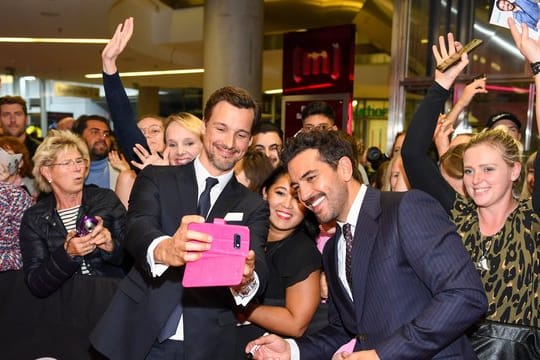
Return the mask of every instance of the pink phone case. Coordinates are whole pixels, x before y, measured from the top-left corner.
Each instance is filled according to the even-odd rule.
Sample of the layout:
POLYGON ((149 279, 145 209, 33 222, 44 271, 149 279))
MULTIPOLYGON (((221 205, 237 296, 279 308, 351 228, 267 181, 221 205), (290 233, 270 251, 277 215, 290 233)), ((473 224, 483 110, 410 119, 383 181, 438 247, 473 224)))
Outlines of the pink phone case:
POLYGON ((230 286, 235 286, 241 283, 245 260, 249 251, 249 245, 250 235, 248 226, 226 224, 224 219, 214 219, 214 223, 192 223, 188 225, 188 229, 203 232, 212 235, 213 239, 210 249, 204 253, 200 259, 186 264, 182 283, 184 287, 230 286))

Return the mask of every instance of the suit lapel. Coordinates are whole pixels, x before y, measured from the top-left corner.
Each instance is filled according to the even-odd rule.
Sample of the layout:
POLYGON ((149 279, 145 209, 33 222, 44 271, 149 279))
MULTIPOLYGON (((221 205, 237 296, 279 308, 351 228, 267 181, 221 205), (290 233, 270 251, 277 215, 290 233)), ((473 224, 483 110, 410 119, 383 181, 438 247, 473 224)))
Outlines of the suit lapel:
MULTIPOLYGON (((175 184, 177 188, 176 194, 178 206, 184 209, 183 214, 198 214, 197 205, 198 201, 197 197, 198 193, 197 181, 194 168, 193 162, 192 162, 183 166, 177 166, 178 170, 175 174, 175 184)), ((181 219, 177 220, 180 222, 181 219)))
POLYGON ((380 203, 380 193, 372 189, 368 188, 360 210, 355 230, 353 246, 352 265, 352 269, 353 287, 352 292, 356 309, 362 309, 364 303, 366 292, 367 279, 372 251, 379 231, 377 219, 381 212, 380 203))
POLYGON ((242 198, 240 185, 237 181, 234 174, 231 179, 227 184, 215 202, 207 218, 207 222, 212 222, 215 217, 219 217, 223 218, 242 198))

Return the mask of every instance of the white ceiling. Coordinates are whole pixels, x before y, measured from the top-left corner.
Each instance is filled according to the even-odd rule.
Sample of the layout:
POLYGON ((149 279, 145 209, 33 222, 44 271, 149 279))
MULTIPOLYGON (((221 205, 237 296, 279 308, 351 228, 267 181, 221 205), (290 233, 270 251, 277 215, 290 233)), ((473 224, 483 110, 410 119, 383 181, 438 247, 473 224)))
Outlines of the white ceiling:
MULTIPOLYGON (((157 0, 1 0, 0 12, 3 16, 0 27, 0 37, 12 36, 29 37, 110 38, 115 26, 126 16, 135 16, 135 31, 132 43, 119 60, 120 71, 164 70, 191 67, 202 67, 202 24, 198 22, 192 26, 189 34, 175 31, 181 22, 189 18, 195 22, 202 11, 202 7, 173 10, 157 0), (167 28, 163 28, 163 18, 172 19, 167 28)), ((282 33, 304 28, 313 28, 348 23, 356 23, 358 32, 357 41, 357 51, 389 53, 391 32, 392 0, 359 0, 355 1, 265 0, 265 43, 269 44, 263 55, 263 90, 281 87, 281 59, 280 38, 282 33)), ((82 76, 87 73, 97 73, 101 71, 100 54, 104 45, 32 44, 0 43, 0 73, 13 72, 19 76, 32 75, 42 78, 70 81, 90 82, 82 76)), ((126 78, 126 85, 158 86, 163 88, 202 87, 202 75, 177 75, 173 76, 126 78)))

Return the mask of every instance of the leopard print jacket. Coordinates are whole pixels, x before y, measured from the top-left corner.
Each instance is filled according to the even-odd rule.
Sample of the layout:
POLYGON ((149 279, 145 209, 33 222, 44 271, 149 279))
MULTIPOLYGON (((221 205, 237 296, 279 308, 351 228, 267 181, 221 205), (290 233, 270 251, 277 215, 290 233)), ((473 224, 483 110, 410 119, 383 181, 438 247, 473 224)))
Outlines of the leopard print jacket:
POLYGON ((485 289, 489 304, 486 316, 488 320, 506 323, 540 327, 539 310, 540 256, 540 217, 535 213, 530 199, 520 201, 517 207, 509 216, 504 226, 497 234, 490 236, 482 236, 479 229, 479 222, 475 204, 469 199, 458 195, 451 211, 451 217, 480 275, 485 289))

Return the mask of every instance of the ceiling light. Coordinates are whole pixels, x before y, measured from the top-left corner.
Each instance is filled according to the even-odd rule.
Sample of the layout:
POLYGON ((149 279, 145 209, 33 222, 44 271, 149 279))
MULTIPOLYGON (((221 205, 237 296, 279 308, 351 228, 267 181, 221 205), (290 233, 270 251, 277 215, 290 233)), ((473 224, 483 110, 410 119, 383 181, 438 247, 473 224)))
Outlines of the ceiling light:
POLYGON ((109 41, 109 39, 103 39, 81 38, 42 38, 20 37, 0 37, 0 42, 9 43, 56 43, 79 44, 107 44, 109 41))
POLYGON ((280 94, 284 91, 281 89, 274 89, 272 90, 267 90, 263 92, 266 94, 280 94))
MULTIPOLYGON (((205 69, 179 69, 177 70, 152 71, 125 72, 120 73, 118 74, 122 77, 148 76, 172 75, 193 74, 199 73, 203 73, 205 69)), ((101 73, 96 74, 85 74, 85 78, 93 79, 102 77, 101 73)))

